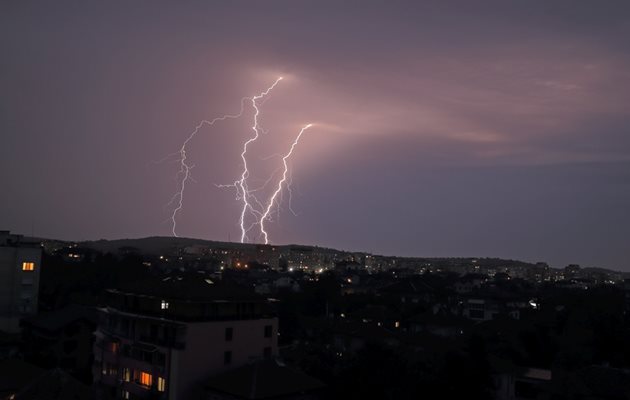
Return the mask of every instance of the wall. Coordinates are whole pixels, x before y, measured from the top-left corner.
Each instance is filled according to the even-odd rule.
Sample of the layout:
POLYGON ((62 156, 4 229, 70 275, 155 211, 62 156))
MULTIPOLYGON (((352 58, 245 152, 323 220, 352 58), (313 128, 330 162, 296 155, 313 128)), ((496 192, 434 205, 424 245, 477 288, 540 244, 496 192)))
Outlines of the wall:
POLYGON ((278 352, 277 345, 278 318, 265 318, 261 319, 230 321, 220 321, 196 323, 187 325, 186 348, 181 351, 173 351, 173 358, 171 362, 171 379, 177 379, 177 386, 169 389, 169 399, 180 399, 191 398, 190 389, 210 376, 232 368, 240 367, 254 360, 263 358, 264 347, 271 347, 271 356, 276 356, 278 352), (232 351, 232 362, 228 365, 224 364, 224 351, 232 351), (270 338, 264 338, 264 328, 267 324, 272 326, 272 334, 270 338), (225 341, 225 331, 230 326, 233 330, 232 341, 225 341))

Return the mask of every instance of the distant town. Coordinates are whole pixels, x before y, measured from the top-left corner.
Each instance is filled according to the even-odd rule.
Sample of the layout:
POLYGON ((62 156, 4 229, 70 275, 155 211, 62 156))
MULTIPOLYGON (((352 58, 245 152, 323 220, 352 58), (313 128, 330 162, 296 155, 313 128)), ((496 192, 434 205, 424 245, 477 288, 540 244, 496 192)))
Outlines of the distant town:
POLYGON ((301 245, 255 245, 166 237, 76 242, 30 238, 0 230, 0 399, 39 399, 45 392, 50 399, 343 399, 364 398, 395 399, 417 398, 518 399, 618 399, 630 396, 630 281, 627 273, 572 265, 554 269, 544 262, 532 263, 494 258, 415 258, 386 256, 301 245))
POLYGON ((313 277, 324 272, 354 272, 358 276, 389 272, 399 277, 419 275, 427 273, 464 275, 469 274, 481 274, 492 280, 498 274, 498 279, 521 279, 536 283, 553 282, 563 286, 579 287, 619 283, 630 274, 602 268, 583 268, 573 263, 563 268, 552 268, 545 262, 531 263, 495 258, 419 258, 376 255, 364 252, 352 252, 306 245, 281 245, 247 244, 168 237, 151 237, 139 239, 106 240, 79 242, 71 242, 51 240, 40 240, 46 253, 58 255, 68 262, 89 261, 102 252, 122 256, 134 255, 142 258, 145 266, 166 272, 179 269, 220 273, 226 270, 262 269, 271 272, 300 272, 313 277))

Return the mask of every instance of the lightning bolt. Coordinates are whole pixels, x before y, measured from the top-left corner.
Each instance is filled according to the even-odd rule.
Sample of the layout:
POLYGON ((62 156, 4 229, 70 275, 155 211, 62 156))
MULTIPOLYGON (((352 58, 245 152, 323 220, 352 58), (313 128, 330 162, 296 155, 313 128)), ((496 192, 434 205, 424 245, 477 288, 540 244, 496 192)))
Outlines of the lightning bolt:
POLYGON ((253 137, 246 141, 243 146, 243 150, 241 153, 241 157, 243 165, 243 171, 240 180, 236 181, 235 184, 240 191, 240 197, 243 202, 243 206, 241 212, 239 220, 241 231, 241 243, 244 243, 247 239, 247 233, 249 229, 245 229, 245 217, 248 210, 255 215, 257 215, 257 211, 252 207, 249 201, 250 193, 248 189, 246 181, 250 174, 248 168, 246 156, 249 144, 250 144, 256 141, 260 135, 258 119, 260 112, 256 102, 268 95, 283 78, 279 77, 269 88, 258 95, 251 98, 252 107, 255 109, 253 128, 254 133, 253 137))
MULTIPOLYGON (((252 130, 254 134, 244 142, 240 157, 242 161, 242 171, 238 180, 231 184, 225 185, 214 185, 220 188, 230 187, 236 189, 236 201, 242 201, 242 206, 239 218, 239 224, 241 232, 241 243, 249 241, 248 233, 258 224, 265 243, 269 243, 268 233, 265 229, 265 221, 270 220, 270 216, 274 209, 274 205, 280 205, 281 200, 277 200, 278 196, 282 196, 283 185, 287 189, 291 198, 291 180, 288 176, 289 168, 288 161, 304 132, 314 125, 310 124, 303 127, 295 138, 288 153, 282 157, 284 170, 275 190, 266 205, 261 202, 254 193, 263 189, 271 182, 279 169, 274 172, 264 183, 260 188, 249 189, 248 182, 250 172, 247 160, 248 146, 259 139, 261 133, 266 135, 267 131, 260 126, 259 117, 261 112, 259 108, 265 101, 265 99, 283 78, 279 77, 266 90, 255 96, 242 98, 239 112, 235 114, 228 114, 209 120, 202 120, 188 136, 178 151, 167 156, 160 162, 173 159, 181 165, 176 177, 178 184, 178 189, 169 202, 168 206, 175 204, 171 216, 171 228, 173 236, 177 238, 177 217, 183 208, 186 185, 189 180, 193 180, 191 176, 191 171, 194 166, 188 162, 187 147, 192 140, 204 126, 212 127, 216 123, 230 119, 237 119, 243 115, 246 101, 250 102, 254 110, 252 130), (246 227, 246 221, 248 214, 253 216, 254 221, 246 227)), ((277 154, 273 156, 281 156, 277 154)))
POLYGON ((279 181, 276 189, 270 198, 266 208, 264 212, 260 218, 260 229, 264 237, 265 244, 268 244, 268 233, 266 232, 264 224, 266 219, 268 218, 272 210, 274 204, 277 197, 282 191, 283 184, 287 181, 288 167, 287 161, 291 156, 295 147, 296 147, 300 140, 304 132, 313 126, 313 124, 308 124, 302 128, 292 144, 288 153, 282 158, 284 169, 281 181, 279 181))
POLYGON ((241 104, 240 111, 236 114, 228 114, 209 120, 202 120, 194 129, 183 143, 179 151, 164 158, 167 159, 175 155, 179 154, 180 169, 177 174, 177 178, 182 177, 178 185, 178 189, 167 205, 177 204, 172 212, 171 219, 172 233, 174 237, 178 237, 176 232, 177 222, 176 218, 178 213, 182 210, 183 206, 186 184, 191 177, 190 173, 193 166, 187 163, 187 146, 192 139, 196 136, 202 127, 207 126, 213 126, 215 123, 229 119, 234 119, 238 118, 243 114, 244 110, 245 101, 251 99, 249 98, 245 97, 241 99, 241 104))

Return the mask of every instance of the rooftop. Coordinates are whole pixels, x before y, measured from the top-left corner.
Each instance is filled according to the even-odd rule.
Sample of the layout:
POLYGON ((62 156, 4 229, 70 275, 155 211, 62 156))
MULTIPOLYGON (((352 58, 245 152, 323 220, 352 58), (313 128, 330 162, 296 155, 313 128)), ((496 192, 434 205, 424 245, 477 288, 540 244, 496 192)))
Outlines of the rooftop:
POLYGON ((299 371, 290 368, 276 360, 262 360, 215 376, 206 381, 206 388, 228 394, 240 399, 271 399, 289 395, 314 391, 325 386, 322 382, 299 371))
POLYGON ((160 298, 193 301, 262 301, 265 299, 254 293, 252 289, 211 279, 204 275, 190 273, 163 277, 153 277, 139 281, 134 281, 123 284, 117 289, 110 289, 110 293, 124 293, 142 295, 160 298))

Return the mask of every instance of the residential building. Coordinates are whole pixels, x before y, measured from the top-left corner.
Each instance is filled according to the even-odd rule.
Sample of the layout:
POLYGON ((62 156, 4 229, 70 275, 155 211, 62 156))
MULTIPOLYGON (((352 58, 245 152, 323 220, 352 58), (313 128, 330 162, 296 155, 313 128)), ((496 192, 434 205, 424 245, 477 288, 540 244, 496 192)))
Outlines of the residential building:
POLYGON ((469 319, 477 321, 487 321, 495 319, 502 315, 506 315, 513 319, 518 320, 520 319, 520 310, 525 307, 525 303, 522 302, 518 303, 514 301, 507 302, 506 300, 487 297, 480 297, 476 298, 470 298, 463 302, 462 316, 469 319))
POLYGON ((25 239, 22 235, 15 235, 7 231, 0 231, 0 289, 0 330, 12 333, 19 332, 19 323, 20 319, 37 313, 39 282, 39 278, 41 266, 41 245, 25 239))
POLYGON ((552 378, 552 374, 551 370, 518 366, 507 360, 497 358, 493 356, 489 360, 492 372, 492 378, 494 389, 494 399, 499 400, 519 400, 549 398, 545 395, 549 388, 552 378))
POLYGON ((210 280, 196 273, 188 276, 157 278, 108 291, 107 307, 100 309, 99 325, 96 332, 95 355, 93 374, 98 385, 115 398, 132 399, 183 399, 196 398, 203 389, 203 380, 214 374, 245 365, 254 360, 277 357, 277 340, 278 320, 267 300, 247 290, 210 280))
POLYGON ((90 372, 93 362, 92 355, 94 332, 96 325, 96 317, 93 309, 76 305, 69 305, 63 308, 23 319, 22 326, 24 343, 22 347, 25 359, 39 366, 47 368, 58 367, 89 383, 92 379, 90 372))

